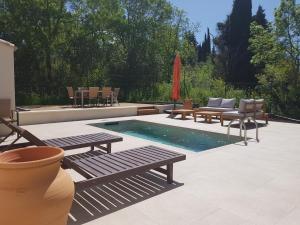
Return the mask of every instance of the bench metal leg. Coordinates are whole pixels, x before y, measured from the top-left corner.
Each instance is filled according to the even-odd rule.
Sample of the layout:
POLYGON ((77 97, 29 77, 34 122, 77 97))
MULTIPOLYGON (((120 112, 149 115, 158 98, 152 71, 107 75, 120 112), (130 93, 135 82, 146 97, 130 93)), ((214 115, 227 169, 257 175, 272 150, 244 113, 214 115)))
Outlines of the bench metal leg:
POLYGON ((221 113, 220 120, 221 126, 225 125, 224 124, 224 121, 223 116, 221 113))
POLYGON ((107 153, 111 153, 111 143, 108 143, 107 146, 107 153))
POLYGON ((168 184, 172 184, 173 182, 173 163, 171 164, 167 164, 167 182, 168 184))
MULTIPOLYGON (((111 143, 107 143, 106 146, 106 147, 99 145, 96 146, 98 148, 102 150, 104 150, 108 153, 111 153, 111 143)), ((92 146, 91 148, 93 151, 95 146, 92 146)))

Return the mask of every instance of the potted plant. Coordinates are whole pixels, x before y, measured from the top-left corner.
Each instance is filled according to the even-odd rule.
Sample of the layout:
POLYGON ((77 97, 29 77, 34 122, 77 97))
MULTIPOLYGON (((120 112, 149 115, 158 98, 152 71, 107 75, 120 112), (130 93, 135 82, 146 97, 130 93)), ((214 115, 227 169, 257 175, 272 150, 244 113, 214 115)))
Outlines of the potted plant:
POLYGON ((74 194, 74 184, 69 174, 64 171, 61 167, 61 161, 64 157, 64 153, 63 149, 52 147, 30 147, 13 150, 0 154, 0 197, 1 201, 0 208, 0 224, 19 225, 45 225, 66 225, 74 194))

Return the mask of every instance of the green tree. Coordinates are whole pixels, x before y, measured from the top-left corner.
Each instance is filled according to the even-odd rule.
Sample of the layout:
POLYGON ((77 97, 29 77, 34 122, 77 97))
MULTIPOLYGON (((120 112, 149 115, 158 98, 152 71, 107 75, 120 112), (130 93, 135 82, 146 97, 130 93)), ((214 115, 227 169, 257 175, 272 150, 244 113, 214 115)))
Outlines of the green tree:
POLYGON ((227 18, 227 20, 223 23, 218 23, 218 31, 219 33, 215 40, 215 44, 218 49, 219 54, 216 61, 219 68, 220 73, 223 73, 226 81, 238 85, 245 82, 249 86, 250 84, 255 85, 255 79, 252 66, 250 62, 251 58, 250 53, 248 49, 249 45, 248 41, 250 36, 250 25, 252 18, 252 5, 251 0, 235 0, 233 4, 232 12, 227 18))
POLYGON ((183 65, 188 65, 195 66, 197 62, 197 41, 194 33, 190 31, 187 31, 184 36, 182 48, 181 53, 181 57, 183 65))
POLYGON ((130 95, 134 92, 151 94, 152 87, 158 82, 169 82, 171 78, 173 57, 176 51, 180 51, 184 45, 184 33, 188 30, 188 20, 182 11, 174 7, 166 0, 55 0, 51 1, 37 0, 20 1, 16 0, 2 0, 0 6, 0 37, 17 44, 15 69, 16 73, 17 99, 19 103, 24 102, 23 96, 30 96, 33 92, 40 98, 49 97, 59 99, 66 94, 65 86, 101 86, 108 85, 122 88, 125 97, 130 95))
POLYGON ((201 62, 205 62, 207 59, 211 54, 211 41, 209 28, 207 28, 207 33, 205 33, 204 39, 202 43, 198 45, 198 61, 201 62))
POLYGON ((16 82, 17 89, 27 88, 34 91, 42 91, 43 87, 49 90, 54 90, 55 85, 63 79, 61 71, 65 66, 61 59, 63 50, 62 45, 65 39, 63 30, 67 28, 67 23, 70 15, 66 10, 65 5, 66 1, 62 0, 46 1, 37 0, 25 1, 10 0, 8 1, 4 0, 0 13, 0 23, 1 37, 16 44, 18 48, 16 55, 16 62, 15 66, 16 82))
POLYGON ((300 4, 296 4, 296 0, 282 0, 280 5, 278 9, 276 10, 275 15, 275 28, 276 34, 280 42, 285 48, 286 52, 292 61, 295 68, 295 73, 299 73, 300 69, 300 4))
POLYGON ((266 18, 265 10, 263 9, 261 5, 260 4, 256 13, 253 17, 253 21, 254 21, 259 25, 263 26, 265 28, 269 27, 268 26, 268 22, 266 18))
POLYGON ((259 65, 264 64, 265 66, 261 73, 257 75, 259 83, 259 87, 266 99, 268 99, 275 113, 290 115, 299 118, 300 108, 300 91, 299 79, 300 75, 299 68, 299 32, 299 27, 296 22, 300 20, 299 5, 296 5, 294 1, 286 0, 282 0, 279 8, 275 12, 275 24, 266 29, 254 22, 251 26, 250 48, 253 53, 252 62, 255 65, 259 65))

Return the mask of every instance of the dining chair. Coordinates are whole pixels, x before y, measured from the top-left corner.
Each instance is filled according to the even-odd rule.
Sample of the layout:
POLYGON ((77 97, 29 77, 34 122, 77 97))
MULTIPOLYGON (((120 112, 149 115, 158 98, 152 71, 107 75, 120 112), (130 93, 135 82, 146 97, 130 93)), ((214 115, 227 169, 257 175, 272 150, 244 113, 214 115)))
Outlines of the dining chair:
POLYGON ((112 92, 112 88, 110 87, 103 87, 102 90, 101 99, 102 97, 102 102, 104 106, 108 104, 108 102, 109 100, 112 104, 111 100, 112 92))
POLYGON ((89 87, 88 100, 89 98, 89 105, 91 105, 91 101, 94 101, 94 105, 97 106, 99 102, 98 95, 99 91, 99 87, 89 87))
POLYGON ((73 87, 69 86, 65 88, 67 88, 68 96, 68 97, 72 102, 72 107, 73 107, 77 105, 77 99, 79 99, 79 97, 75 95, 75 93, 73 89, 73 87))
POLYGON ((114 88, 112 99, 113 103, 112 101, 112 105, 114 103, 118 103, 116 104, 120 105, 118 101, 118 97, 120 89, 121 88, 114 88))

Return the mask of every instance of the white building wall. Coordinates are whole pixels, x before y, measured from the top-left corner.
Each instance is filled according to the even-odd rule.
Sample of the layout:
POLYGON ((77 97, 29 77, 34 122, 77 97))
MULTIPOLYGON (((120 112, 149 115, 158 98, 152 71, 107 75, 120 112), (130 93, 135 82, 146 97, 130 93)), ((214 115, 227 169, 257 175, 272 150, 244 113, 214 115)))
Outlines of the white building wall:
MULTIPOLYGON (((14 57, 15 45, 4 40, 0 39, 0 98, 3 99, 11 99, 11 109, 15 109, 15 89, 14 68, 14 57)), ((0 127, 0 135, 2 135, 6 133, 7 132, 6 128, 5 130, 2 124, 0 127)))

